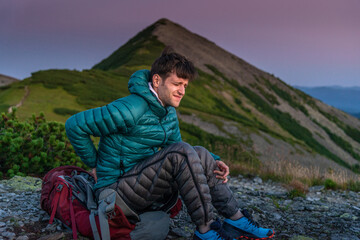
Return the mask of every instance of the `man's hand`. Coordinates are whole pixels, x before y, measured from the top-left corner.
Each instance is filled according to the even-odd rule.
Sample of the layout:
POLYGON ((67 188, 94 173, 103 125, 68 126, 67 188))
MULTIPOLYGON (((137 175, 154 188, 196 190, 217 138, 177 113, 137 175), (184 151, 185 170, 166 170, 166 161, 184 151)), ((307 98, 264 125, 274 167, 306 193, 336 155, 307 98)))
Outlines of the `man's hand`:
POLYGON ((225 180, 222 182, 225 183, 228 181, 227 175, 228 176, 229 174, 229 168, 224 162, 217 160, 216 159, 216 163, 218 167, 221 170, 214 170, 214 172, 216 175, 217 173, 216 178, 221 179, 225 180))
POLYGON ((96 168, 93 168, 91 171, 94 176, 95 182, 97 182, 96 168))

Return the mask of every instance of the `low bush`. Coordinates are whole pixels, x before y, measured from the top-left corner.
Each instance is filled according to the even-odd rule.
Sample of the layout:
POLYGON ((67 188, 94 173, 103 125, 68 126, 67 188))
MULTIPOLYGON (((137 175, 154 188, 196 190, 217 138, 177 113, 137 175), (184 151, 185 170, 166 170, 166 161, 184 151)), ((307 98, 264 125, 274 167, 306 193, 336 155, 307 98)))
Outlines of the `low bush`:
POLYGON ((59 115, 65 115, 63 116, 69 115, 73 115, 79 112, 80 111, 66 108, 56 108, 55 107, 54 112, 59 115))
POLYGON ((336 182, 335 182, 331 179, 325 179, 324 184, 325 188, 328 189, 333 189, 333 190, 337 189, 337 185, 336 182))
POLYGON ((55 122, 47 122, 42 112, 39 116, 33 115, 30 120, 22 122, 18 121, 15 114, 16 110, 15 108, 12 114, 8 114, 2 113, 0 120, 0 178, 10 178, 16 175, 24 176, 29 175, 41 176, 52 168, 64 165, 75 165, 81 167, 86 168, 74 151, 72 146, 66 136, 64 123, 55 122))

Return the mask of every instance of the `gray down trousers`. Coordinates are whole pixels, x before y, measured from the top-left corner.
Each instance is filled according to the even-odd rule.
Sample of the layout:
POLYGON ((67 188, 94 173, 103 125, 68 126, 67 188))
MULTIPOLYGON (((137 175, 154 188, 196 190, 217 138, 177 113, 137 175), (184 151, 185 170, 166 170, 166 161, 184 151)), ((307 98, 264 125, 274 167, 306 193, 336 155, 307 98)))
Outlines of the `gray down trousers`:
POLYGON ((129 207, 134 211, 139 214, 149 211, 159 210, 156 206, 164 206, 175 194, 176 200, 179 192, 185 204, 193 222, 198 226, 206 223, 214 218, 213 211, 214 206, 220 214, 228 218, 236 213, 238 209, 237 203, 232 193, 227 184, 223 184, 221 180, 216 178, 213 172, 217 167, 215 160, 205 148, 198 146, 194 147, 184 142, 179 142, 171 145, 165 148, 141 162, 129 171, 124 174, 117 182, 107 187, 115 190, 129 207))

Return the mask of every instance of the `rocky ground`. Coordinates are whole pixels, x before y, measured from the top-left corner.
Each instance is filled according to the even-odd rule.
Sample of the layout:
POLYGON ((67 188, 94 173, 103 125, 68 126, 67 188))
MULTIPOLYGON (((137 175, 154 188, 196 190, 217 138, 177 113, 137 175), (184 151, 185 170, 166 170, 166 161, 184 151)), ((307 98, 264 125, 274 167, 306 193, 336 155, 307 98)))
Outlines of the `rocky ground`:
MULTIPOLYGON (((269 181, 264 182, 258 177, 251 179, 240 177, 230 178, 229 184, 239 202, 240 207, 248 209, 253 214, 253 218, 263 226, 273 228, 276 232, 275 239, 307 240, 316 239, 327 239, 336 240, 341 239, 356 240, 360 239, 360 193, 345 191, 337 191, 325 190, 323 186, 311 187, 305 197, 290 198, 287 189, 280 184, 269 181)), ((47 240, 68 239, 72 238, 71 232, 58 222, 48 225, 49 218, 48 214, 41 210, 39 204, 41 184, 41 180, 37 178, 24 178, 16 177, 10 180, 0 182, 0 239, 30 240, 35 239, 47 240)), ((195 226, 190 222, 190 218, 183 209, 177 217, 172 220, 170 233, 168 239, 191 239, 195 226)))

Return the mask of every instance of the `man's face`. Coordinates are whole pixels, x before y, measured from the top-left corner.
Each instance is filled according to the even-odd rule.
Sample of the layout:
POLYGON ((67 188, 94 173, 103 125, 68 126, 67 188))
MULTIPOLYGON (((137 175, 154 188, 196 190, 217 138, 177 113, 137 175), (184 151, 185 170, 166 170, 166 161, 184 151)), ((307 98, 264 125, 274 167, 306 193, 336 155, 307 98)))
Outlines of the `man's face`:
POLYGON ((155 91, 156 91, 160 99, 166 108, 168 106, 178 107, 182 98, 185 94, 185 90, 188 85, 189 80, 187 79, 179 78, 175 73, 171 73, 166 79, 163 79, 157 74, 154 75, 152 80, 153 82, 153 87, 155 91))

